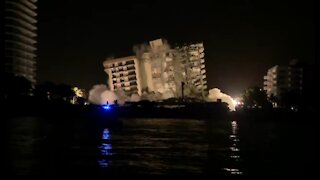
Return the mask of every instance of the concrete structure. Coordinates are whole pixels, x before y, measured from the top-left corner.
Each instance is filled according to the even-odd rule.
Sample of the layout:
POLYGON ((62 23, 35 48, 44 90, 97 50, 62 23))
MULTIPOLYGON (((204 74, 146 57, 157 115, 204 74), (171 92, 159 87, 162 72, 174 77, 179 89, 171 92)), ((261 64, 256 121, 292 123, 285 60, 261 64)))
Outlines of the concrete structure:
POLYGON ((186 57, 186 61, 183 61, 184 66, 185 64, 186 70, 186 80, 187 84, 189 84, 193 85, 196 89, 196 91, 201 93, 202 98, 203 98, 208 95, 207 94, 207 89, 206 72, 205 67, 204 52, 204 48, 203 43, 196 43, 198 44, 193 44, 186 46, 182 47, 187 50, 186 51, 187 53, 186 57))
MULTIPOLYGON (((171 48, 166 42, 161 39, 157 39, 149 42, 150 46, 150 52, 144 53, 141 59, 144 64, 145 75, 146 77, 146 82, 144 85, 149 91, 154 92, 154 91, 167 94, 167 96, 176 97, 182 97, 181 83, 184 82, 188 90, 192 89, 192 90, 197 97, 202 96, 203 99, 207 94, 206 76, 204 54, 204 48, 203 43, 192 44, 180 47, 171 48)), ((192 93, 187 93, 188 96, 192 93)))
POLYGON ((108 75, 108 82, 110 90, 116 91, 117 90, 124 90, 125 94, 129 96, 133 94, 137 94, 141 95, 141 88, 140 75, 139 62, 136 56, 130 56, 128 57, 119 58, 113 59, 108 59, 103 62, 103 65, 105 69, 105 71, 108 75))
POLYGON ((132 94, 137 91, 140 96, 142 92, 153 93, 160 93, 164 99, 175 97, 182 97, 182 93, 187 96, 200 97, 204 99, 207 95, 206 75, 205 74, 204 48, 203 43, 192 44, 181 47, 171 48, 165 40, 161 39, 155 39, 157 40, 150 41, 148 46, 140 49, 136 56, 107 60, 104 63, 105 70, 109 77, 109 84, 111 91, 120 88, 125 90, 132 94), (131 72, 136 74, 130 76, 131 79, 125 79, 129 74, 123 74, 124 71, 128 71, 131 67, 131 72), (186 92, 182 92, 182 83, 185 84, 184 88, 186 92), (118 67, 120 63, 123 68, 118 67), (118 75, 122 73, 122 77, 118 75))
POLYGON ((277 97, 281 97, 281 94, 290 91, 299 92, 297 93, 302 93, 303 85, 303 68, 290 65, 292 66, 280 66, 276 65, 268 70, 267 74, 264 78, 264 90, 266 90, 268 96, 272 95, 277 97))
POLYGON ((35 51, 37 50, 35 46, 37 42, 36 39, 37 35, 36 31, 37 29, 36 25, 37 21, 36 18, 37 14, 36 12, 37 8, 36 4, 37 0, 5 0, 5 60, 4 64, 5 68, 5 72, 10 73, 17 75, 22 76, 34 83, 36 82, 36 56, 35 51))
POLYGON ((170 94, 167 98, 176 96, 176 85, 174 77, 173 59, 173 55, 172 51, 167 43, 161 39, 157 39, 149 42, 150 47, 150 51, 143 54, 141 58, 142 62, 141 66, 143 67, 142 75, 144 80, 143 81, 143 89, 149 92, 158 92, 162 94, 170 94))

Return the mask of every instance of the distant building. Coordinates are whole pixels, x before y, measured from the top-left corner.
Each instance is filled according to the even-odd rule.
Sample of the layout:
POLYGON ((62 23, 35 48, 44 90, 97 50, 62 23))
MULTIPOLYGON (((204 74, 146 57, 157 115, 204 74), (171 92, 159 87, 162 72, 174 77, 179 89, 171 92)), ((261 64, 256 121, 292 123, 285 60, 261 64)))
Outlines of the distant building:
POLYGON ((264 76, 264 89, 269 97, 272 95, 279 98, 284 93, 289 92, 293 92, 301 94, 303 89, 303 68, 299 66, 293 65, 295 64, 291 64, 288 66, 281 66, 277 65, 269 69, 266 76, 264 76))
POLYGON ((140 70, 139 72, 139 62, 136 56, 130 56, 128 57, 119 58, 113 59, 109 59, 104 61, 103 64, 105 71, 108 75, 108 82, 110 90, 116 91, 117 90, 123 90, 126 94, 127 95, 137 94, 141 95, 140 70))
POLYGON ((203 43, 192 44, 180 47, 171 48, 165 40, 161 39, 155 39, 157 40, 150 41, 148 47, 144 47, 143 52, 134 56, 107 60, 103 63, 109 78, 108 82, 111 90, 123 89, 129 94, 136 93, 140 95, 144 92, 151 93, 161 93, 164 99, 175 97, 175 98, 182 97, 182 84, 185 84, 184 89, 189 92, 184 94, 188 96, 199 97, 204 98, 207 94, 206 75, 204 55, 204 48, 203 43))
POLYGON ((37 8, 36 4, 37 0, 5 0, 5 60, 4 62, 5 72, 10 73, 17 75, 22 76, 34 83, 36 82, 36 53, 37 48, 35 47, 37 34, 36 32, 37 28, 36 26, 37 20, 36 21, 37 14, 36 12, 37 8))

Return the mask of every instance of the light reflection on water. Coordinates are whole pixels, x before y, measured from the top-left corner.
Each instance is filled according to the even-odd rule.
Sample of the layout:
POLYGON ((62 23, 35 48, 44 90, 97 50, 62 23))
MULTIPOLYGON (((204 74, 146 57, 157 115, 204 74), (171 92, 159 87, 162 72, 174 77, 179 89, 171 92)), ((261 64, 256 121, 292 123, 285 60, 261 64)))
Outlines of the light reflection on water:
POLYGON ((108 128, 105 128, 102 135, 102 139, 105 140, 109 140, 110 138, 110 132, 108 128))
POLYGON ((111 136, 110 132, 108 128, 106 128, 103 130, 102 139, 103 141, 100 147, 99 147, 101 155, 101 157, 98 161, 99 165, 101 168, 105 168, 112 164, 112 160, 111 162, 110 157, 112 154, 112 145, 110 141, 111 140, 111 136))
MULTIPOLYGON (((232 133, 229 137, 232 142, 231 143, 231 147, 229 148, 231 151, 229 158, 233 161, 235 162, 239 162, 241 160, 240 155, 240 151, 239 144, 240 140, 238 136, 238 125, 236 121, 231 121, 231 125, 232 133)), ((243 172, 239 170, 241 169, 235 168, 224 168, 222 169, 232 174, 243 174, 243 172)))
POLYGON ((105 129, 102 136, 103 142, 100 146, 100 154, 103 158, 98 160, 100 167, 105 168, 109 175, 112 174, 117 174, 125 168, 126 173, 139 174, 182 174, 186 173, 193 174, 203 174, 203 166, 207 160, 208 145, 205 139, 206 135, 206 122, 197 120, 165 119, 124 119, 123 122, 124 126, 121 130, 116 132, 105 129))
POLYGON ((40 175, 74 173, 92 175, 99 173, 108 175, 135 174, 210 174, 237 175, 241 174, 252 175, 292 175, 292 172, 302 175, 315 173, 317 166, 312 166, 316 162, 314 158, 318 153, 316 134, 316 125, 312 122, 292 122, 226 121, 220 122, 212 121, 209 125, 206 121, 194 120, 164 119, 128 119, 123 121, 124 125, 122 129, 104 129, 96 136, 88 138, 88 133, 92 133, 90 128, 81 129, 85 126, 77 121, 73 124, 57 122, 46 124, 42 118, 33 117, 9 118, 8 133, 8 139, 5 147, 10 153, 7 158, 9 162, 8 166, 9 172, 18 175, 40 175), (97 146, 97 139, 102 142, 97 146), (239 124, 241 129, 239 136, 239 124))
POLYGON ((226 131, 221 131, 219 122, 213 126, 213 130, 218 136, 212 134, 207 137, 207 122, 199 120, 163 119, 123 119, 124 126, 121 131, 114 132, 104 128, 102 135, 102 142, 99 148, 101 157, 98 161, 100 168, 106 168, 107 172, 116 174, 124 168, 126 173, 143 174, 209 174, 213 173, 234 174, 243 174, 238 168, 236 164, 223 165, 219 167, 220 162, 216 162, 216 158, 223 161, 223 158, 220 153, 223 148, 222 153, 228 156, 226 157, 235 162, 240 160, 238 144, 240 141, 237 134, 237 125, 235 121, 231 122, 232 130, 228 124, 230 129, 226 131), (225 138, 228 140, 228 135, 231 140, 231 145, 227 142, 221 140, 225 138), (107 170, 111 168, 111 172, 107 170))
POLYGON ((242 174, 242 173, 239 169, 225 168, 224 169, 224 170, 230 172, 230 174, 242 174))

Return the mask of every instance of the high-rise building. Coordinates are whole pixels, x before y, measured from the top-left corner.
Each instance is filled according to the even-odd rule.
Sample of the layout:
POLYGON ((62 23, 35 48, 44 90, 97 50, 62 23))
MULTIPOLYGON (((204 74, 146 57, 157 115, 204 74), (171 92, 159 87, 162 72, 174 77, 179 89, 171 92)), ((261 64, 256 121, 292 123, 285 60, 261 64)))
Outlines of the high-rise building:
POLYGON ((130 56, 126 57, 113 59, 108 59, 103 62, 103 65, 105 69, 105 71, 108 75, 108 82, 110 90, 114 91, 118 90, 122 90, 129 96, 133 94, 137 94, 141 95, 141 87, 140 76, 139 63, 138 59, 134 56, 130 56))
POLYGON ((187 85, 190 84, 194 86, 197 92, 200 92, 203 99, 207 94, 207 89, 206 72, 205 67, 204 52, 204 48, 203 43, 198 43, 196 44, 191 44, 187 46, 182 47, 182 49, 185 49, 186 55, 186 60, 182 62, 186 68, 186 79, 187 85))
POLYGON ((4 61, 5 72, 10 73, 27 78, 29 80, 34 83, 36 82, 36 53, 37 48, 35 47, 37 34, 36 32, 37 30, 36 24, 37 22, 36 18, 37 14, 36 12, 37 8, 36 4, 37 0, 5 0, 5 63, 4 61))
POLYGON ((148 46, 140 49, 138 54, 135 56, 106 60, 104 63, 105 70, 109 77, 108 82, 111 90, 115 90, 120 88, 125 90, 129 94, 136 93, 140 95, 144 92, 151 93, 160 93, 164 99, 175 97, 175 98, 182 97, 183 95, 195 97, 202 97, 203 100, 207 94, 207 90, 204 60, 204 50, 203 43, 192 44, 181 47, 171 48, 169 44, 163 39, 155 39, 157 40, 150 41, 148 46), (130 68, 130 72, 126 71, 130 68), (184 88, 182 88, 182 84, 184 84, 184 88))
POLYGON ((301 67, 297 66, 289 65, 291 66, 282 66, 276 65, 268 70, 267 74, 264 78, 264 90, 266 91, 268 96, 272 95, 276 97, 281 97, 282 94, 288 92, 292 91, 290 92, 302 93, 303 85, 303 70, 301 67))
POLYGON ((173 97, 181 97, 182 95, 181 83, 185 83, 185 88, 190 91, 185 95, 191 95, 191 94, 204 98, 207 94, 206 76, 204 54, 204 48, 203 43, 192 44, 179 47, 171 48, 166 42, 161 39, 157 39, 149 42, 150 46, 150 51, 143 54, 141 58, 144 65, 145 74, 146 79, 144 84, 149 91, 155 91, 169 95, 173 97))
POLYGON ((143 88, 150 92, 158 92, 162 94, 167 94, 171 97, 177 96, 176 89, 177 89, 174 68, 173 55, 173 51, 165 41, 161 39, 157 39, 149 42, 150 47, 149 51, 144 53, 141 58, 142 63, 141 64, 142 68, 143 80, 143 88))

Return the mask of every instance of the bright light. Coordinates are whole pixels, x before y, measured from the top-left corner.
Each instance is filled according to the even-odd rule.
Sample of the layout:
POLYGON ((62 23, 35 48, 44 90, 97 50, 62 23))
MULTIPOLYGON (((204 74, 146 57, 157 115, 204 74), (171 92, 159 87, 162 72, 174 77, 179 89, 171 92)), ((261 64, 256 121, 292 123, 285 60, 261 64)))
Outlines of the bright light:
POLYGON ((243 104, 242 99, 239 97, 235 97, 237 98, 233 98, 232 101, 235 107, 240 106, 244 105, 243 104))
POLYGON ((111 106, 109 105, 102 105, 102 108, 106 110, 111 110, 111 106))
POLYGON ((74 87, 73 90, 76 96, 79 97, 83 97, 84 95, 84 91, 81 89, 77 87, 74 87))
POLYGON ((234 99, 232 101, 234 105, 234 106, 238 106, 240 103, 238 100, 234 99))

